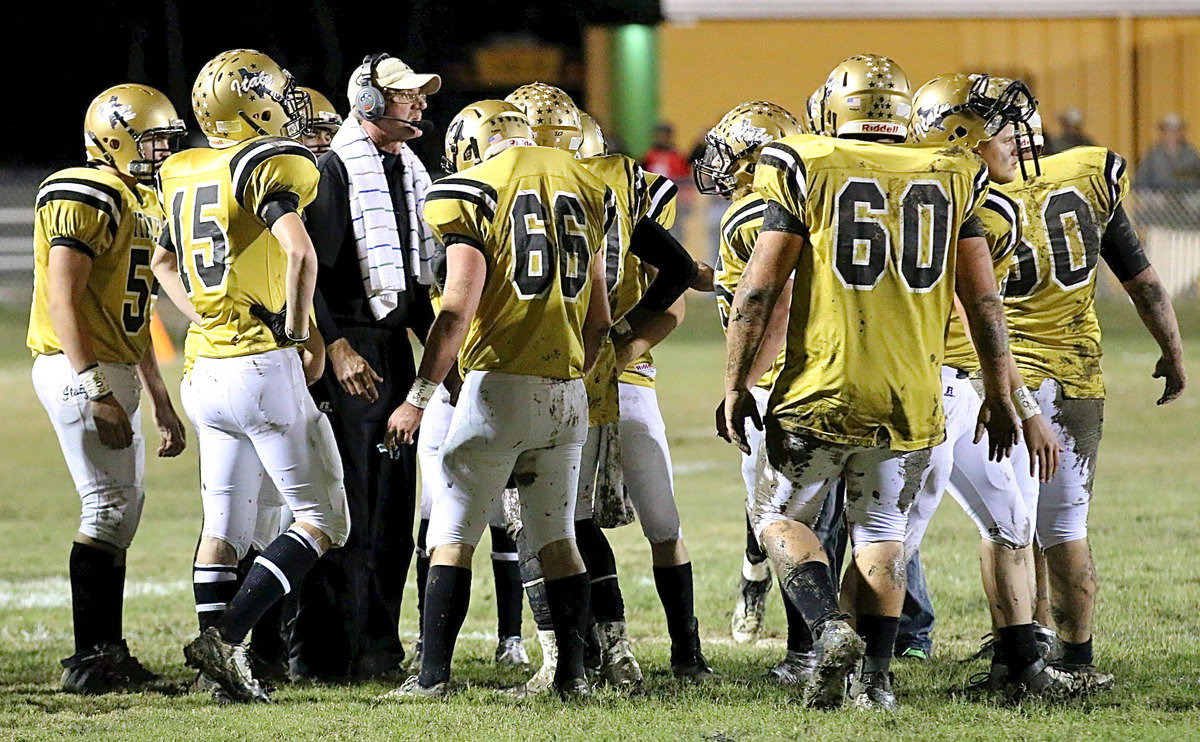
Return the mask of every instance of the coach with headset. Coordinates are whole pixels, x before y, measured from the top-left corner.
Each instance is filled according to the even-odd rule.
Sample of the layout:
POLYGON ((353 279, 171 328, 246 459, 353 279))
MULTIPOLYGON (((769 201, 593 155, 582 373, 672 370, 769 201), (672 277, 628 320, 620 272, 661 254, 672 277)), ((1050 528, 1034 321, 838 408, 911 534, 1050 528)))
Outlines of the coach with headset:
POLYGON ((433 239, 420 215, 430 180, 425 168, 405 143, 431 129, 422 119, 427 96, 441 88, 438 74, 418 74, 399 59, 384 53, 367 56, 351 75, 348 87, 350 115, 318 162, 320 181, 318 196, 306 210, 306 222, 320 262, 314 311, 328 351, 325 378, 312 388, 320 408, 330 416, 340 452, 353 527, 348 542, 309 574, 301 589, 292 634, 291 671, 298 679, 349 680, 376 677, 398 671, 404 658, 397 629, 405 579, 414 546, 412 538, 417 467, 414 449, 407 446, 396 459, 379 451, 389 413, 401 403, 416 375, 408 330, 423 339, 433 319, 428 293, 433 239))

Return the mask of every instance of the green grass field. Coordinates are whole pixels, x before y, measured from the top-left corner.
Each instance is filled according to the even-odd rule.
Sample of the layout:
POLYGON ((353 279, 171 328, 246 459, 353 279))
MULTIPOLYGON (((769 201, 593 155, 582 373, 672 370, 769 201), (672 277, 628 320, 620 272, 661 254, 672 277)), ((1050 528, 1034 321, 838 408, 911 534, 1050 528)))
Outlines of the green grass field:
MULTIPOLYGON (((680 686, 670 677, 665 626, 650 576, 649 551, 636 525, 613 532, 636 650, 647 674, 647 694, 633 700, 602 691, 594 703, 572 708, 551 700, 509 701, 496 690, 522 678, 493 670, 495 611, 490 569, 480 562, 471 608, 453 670, 468 688, 445 703, 375 706, 383 685, 285 687, 268 707, 217 707, 207 696, 115 695, 88 699, 56 693, 60 660, 72 649, 66 560, 79 506, 48 421, 33 394, 24 344, 24 312, 0 309, 0 454, 4 460, 0 496, 0 739, 225 739, 318 737, 336 739, 791 739, 1200 739, 1200 563, 1196 556, 1197 509, 1196 462, 1200 460, 1200 388, 1164 409, 1153 405, 1162 384, 1149 378, 1157 352, 1127 302, 1104 304, 1109 392, 1107 428, 1092 511, 1092 539, 1102 583, 1095 641, 1099 664, 1119 679, 1114 692, 1082 704, 1010 708, 970 703, 952 695, 980 665, 961 665, 986 629, 986 611, 980 594, 974 527, 948 497, 921 549, 939 617, 933 662, 895 667, 902 710, 889 716, 805 711, 791 702, 793 694, 764 682, 763 673, 782 651, 783 618, 777 590, 771 592, 770 638, 754 647, 732 645, 727 634, 743 543, 741 490, 736 450, 715 438, 711 422, 720 387, 724 351, 711 306, 697 298, 685 326, 660 349, 660 394, 677 470, 677 494, 695 567, 697 611, 710 658, 725 680, 699 689, 680 686)), ((146 512, 130 555, 125 629, 132 648, 149 666, 181 682, 190 678, 180 648, 196 632, 190 585, 190 559, 200 519, 195 447, 176 460, 148 461, 146 512)), ((1200 309, 1193 304, 1181 312, 1193 378, 1200 384, 1200 309)), ((401 630, 411 639, 416 629, 415 598, 407 606, 401 630)), ((180 372, 177 366, 164 370, 173 388, 180 372)))

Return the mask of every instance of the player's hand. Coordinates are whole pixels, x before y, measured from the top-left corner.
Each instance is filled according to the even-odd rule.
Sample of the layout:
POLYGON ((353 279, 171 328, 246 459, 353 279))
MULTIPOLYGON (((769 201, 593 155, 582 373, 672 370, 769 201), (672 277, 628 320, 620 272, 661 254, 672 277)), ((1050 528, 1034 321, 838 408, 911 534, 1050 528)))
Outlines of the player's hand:
POLYGON ((1157 361, 1152 378, 1163 378, 1165 382, 1164 392, 1157 402, 1158 405, 1166 404, 1175 400, 1180 396, 1186 384, 1186 373, 1181 358, 1172 358, 1164 355, 1157 361))
POLYGON ((414 443, 416 432, 420 425, 423 415, 423 410, 418 408, 406 401, 396 408, 388 420, 388 424, 384 442, 389 451, 395 453, 401 445, 414 443))
POLYGON ((288 334, 286 319, 287 310, 286 305, 278 312, 272 312, 262 305, 254 304, 249 307, 251 314, 266 326, 272 333, 279 347, 294 347, 303 344, 308 338, 293 338, 288 334))
POLYGON ((341 338, 327 346, 328 357, 337 378, 344 390, 349 394, 372 403, 378 399, 376 384, 384 380, 373 369, 367 361, 353 349, 345 338, 341 338))
POLYGON ((723 411, 724 415, 719 415, 717 429, 718 435, 725 440, 733 443, 744 453, 749 455, 751 451, 745 435, 745 425, 747 418, 759 431, 764 427, 755 400, 748 389, 739 389, 728 392, 722 406, 717 409, 719 413, 723 411))
POLYGON ((89 401, 88 405, 90 413, 94 421, 101 443, 108 448, 117 450, 126 448, 132 444, 133 431, 127 413, 112 393, 98 399, 89 401))
POLYGON ((988 437, 989 460, 999 461, 1010 455, 1013 447, 1019 440, 1020 421, 1015 408, 1006 396, 986 395, 979 413, 974 440, 978 444, 983 438, 985 431, 988 437))
POLYGON ((1022 423, 1024 441, 1029 455, 1030 475, 1036 477, 1043 483, 1049 483, 1053 478, 1059 466, 1061 454, 1063 450, 1057 436, 1043 414, 1038 414, 1029 418, 1022 423))
POLYGON ((176 457, 186 448, 186 430, 181 420, 173 408, 165 405, 163 409, 156 408, 154 414, 155 422, 160 435, 160 444, 157 451, 158 457, 176 457))
POLYGON ((690 288, 697 291, 710 293, 715 291, 714 270, 710 265, 700 261, 696 261, 697 272, 696 276, 689 285, 690 288))

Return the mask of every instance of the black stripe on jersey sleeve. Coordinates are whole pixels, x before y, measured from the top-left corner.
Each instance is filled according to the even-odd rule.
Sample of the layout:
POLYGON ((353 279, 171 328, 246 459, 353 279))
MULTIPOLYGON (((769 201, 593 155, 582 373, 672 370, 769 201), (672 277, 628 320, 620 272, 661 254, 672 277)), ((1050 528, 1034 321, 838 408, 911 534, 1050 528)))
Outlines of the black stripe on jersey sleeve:
POLYGON ((231 178, 237 178, 233 184, 235 201, 244 208, 245 191, 254 172, 261 163, 274 156, 293 155, 305 157, 315 166, 316 162, 315 156, 304 146, 292 140, 283 138, 268 138, 256 142, 237 153, 230 161, 229 165, 231 178), (264 144, 272 145, 265 148, 264 144))
POLYGON ((498 195, 496 190, 491 185, 481 181, 472 179, 450 176, 438 180, 434 182, 433 187, 435 188, 440 185, 451 185, 462 186, 476 189, 488 198, 494 203, 498 202, 498 195))
POLYGON ((973 185, 972 202, 976 200, 986 191, 990 188, 989 172, 985 163, 980 168, 975 177, 973 185))
POLYGON ((1005 254, 1015 249, 1021 238, 1021 224, 1019 206, 1012 198, 994 189, 990 189, 983 204, 984 207, 1000 215, 1010 226, 1009 240, 1004 249, 1005 254))
POLYGON ((1110 201, 1109 207, 1111 211, 1116 209, 1120 198, 1120 181, 1126 170, 1126 163, 1123 157, 1110 150, 1106 153, 1105 178, 1109 189, 1110 201))
POLYGON ((757 163, 767 165, 783 171, 791 181, 794 188, 798 204, 807 201, 807 175, 804 162, 795 150, 788 146, 779 142, 774 142, 764 147, 757 163))
POLYGON ((615 195, 611 188, 606 187, 604 201, 605 214, 604 233, 607 235, 617 221, 617 209, 615 195))
POLYGON ((107 202, 90 195, 68 190, 44 191, 42 196, 38 199, 36 207, 39 209, 47 203, 56 200, 74 201, 88 205, 107 216, 107 229, 111 235, 115 235, 118 228, 118 221, 113 213, 111 205, 107 202))
POLYGON ((61 236, 51 239, 50 243, 51 247, 56 246, 64 246, 79 252, 92 259, 95 259, 95 251, 83 241, 70 237, 61 236))
POLYGON ((762 198, 756 198, 740 208, 726 219, 723 229, 723 234, 727 243, 732 243, 734 233, 748 222, 764 216, 766 203, 762 198))
POLYGON ((487 201, 482 195, 458 190, 439 190, 436 185, 426 193, 426 202, 441 200, 456 200, 475 204, 486 219, 490 220, 494 218, 494 211, 487 201))
POLYGON ((647 216, 657 221, 669 203, 677 198, 679 188, 669 179, 663 176, 651 186, 650 195, 651 208, 647 216))

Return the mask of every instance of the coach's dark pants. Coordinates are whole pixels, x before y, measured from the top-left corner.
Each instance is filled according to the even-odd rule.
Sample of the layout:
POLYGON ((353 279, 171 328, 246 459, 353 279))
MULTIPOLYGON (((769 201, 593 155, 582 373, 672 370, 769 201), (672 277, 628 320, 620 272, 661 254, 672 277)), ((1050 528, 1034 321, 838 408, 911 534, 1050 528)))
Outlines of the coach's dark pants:
POLYGON ((331 550, 306 577, 300 591, 296 616, 292 625, 291 668, 295 676, 328 680, 369 677, 398 670, 404 654, 397 632, 404 584, 414 547, 413 528, 417 470, 415 448, 407 445, 395 461, 376 449, 383 439, 388 417, 404 399, 416 375, 407 331, 352 327, 344 330, 345 338, 384 380, 376 386, 380 397, 372 404, 345 393, 329 366, 323 379, 311 388, 319 407, 329 415, 343 464, 351 527, 349 539, 342 548, 331 550))

